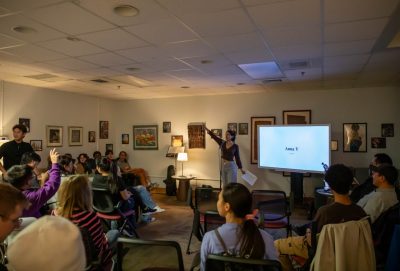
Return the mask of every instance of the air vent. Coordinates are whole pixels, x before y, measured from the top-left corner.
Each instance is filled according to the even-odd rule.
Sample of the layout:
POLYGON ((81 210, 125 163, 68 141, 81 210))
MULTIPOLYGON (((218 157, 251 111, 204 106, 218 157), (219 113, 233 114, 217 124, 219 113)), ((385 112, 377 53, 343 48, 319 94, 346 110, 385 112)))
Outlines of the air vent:
POLYGON ((282 78, 276 78, 274 79, 267 79, 262 81, 263 84, 267 84, 272 83, 282 82, 283 81, 282 78))
POLYGON ((310 66, 310 64, 308 60, 302 60, 298 61, 295 61, 287 63, 290 65, 288 65, 290 69, 300 69, 309 68, 310 66))
POLYGON ((104 84, 102 83, 106 83, 110 82, 103 79, 94 79, 90 81, 93 81, 91 82, 101 83, 104 84))
POLYGON ((44 74, 39 74, 35 75, 25 76, 24 77, 37 80, 48 82, 55 82, 71 80, 66 78, 57 76, 52 74, 48 74, 46 73, 44 74))

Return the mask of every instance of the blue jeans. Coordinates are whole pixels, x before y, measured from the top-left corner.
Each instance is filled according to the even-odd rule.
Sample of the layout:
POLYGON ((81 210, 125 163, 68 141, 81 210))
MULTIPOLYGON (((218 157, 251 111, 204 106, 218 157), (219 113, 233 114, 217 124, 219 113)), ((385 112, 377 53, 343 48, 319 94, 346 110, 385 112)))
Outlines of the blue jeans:
POLYGON ((144 186, 141 185, 133 187, 138 193, 144 205, 148 207, 149 208, 153 209, 157 206, 155 202, 152 199, 150 194, 144 186))
POLYGON ((227 161, 225 161, 222 167, 222 176, 223 186, 227 185, 229 183, 236 183, 237 181, 237 166, 235 162, 233 161, 225 162, 227 161))

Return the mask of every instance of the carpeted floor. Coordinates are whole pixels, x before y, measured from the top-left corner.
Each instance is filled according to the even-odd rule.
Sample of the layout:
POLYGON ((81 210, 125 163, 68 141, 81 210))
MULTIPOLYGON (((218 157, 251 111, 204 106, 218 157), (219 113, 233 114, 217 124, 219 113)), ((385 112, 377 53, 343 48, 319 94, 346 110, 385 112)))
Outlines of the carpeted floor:
MULTIPOLYGON (((172 196, 166 196, 162 191, 151 194, 160 207, 166 210, 165 212, 154 214, 156 220, 147 224, 141 224, 138 229, 139 234, 141 239, 150 240, 172 240, 176 241, 180 244, 182 252, 185 270, 189 270, 191 266, 195 253, 188 255, 186 254, 186 250, 192 226, 193 216, 193 210, 184 202, 177 201, 176 197, 172 196)), ((309 222, 306 219, 307 215, 307 211, 301 208, 297 208, 292 212, 291 221, 292 224, 303 224, 309 222)), ((194 252, 198 252, 200 248, 201 244, 194 236, 191 243, 190 250, 194 252)), ((269 231, 275 239, 286 237, 286 232, 283 228, 282 230, 269 231)))

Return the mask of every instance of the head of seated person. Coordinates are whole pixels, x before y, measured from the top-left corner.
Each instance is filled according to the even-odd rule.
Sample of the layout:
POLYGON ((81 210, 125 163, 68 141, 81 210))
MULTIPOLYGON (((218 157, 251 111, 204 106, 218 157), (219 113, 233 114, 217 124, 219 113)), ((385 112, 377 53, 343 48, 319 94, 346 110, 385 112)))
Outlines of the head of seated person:
POLYGON ((78 227, 65 218, 52 216, 44 216, 30 225, 18 234, 8 248, 7 253, 9 270, 50 270, 54 271, 71 270, 84 270, 86 263, 85 251, 80 231, 78 227))
POLYGON ((32 183, 34 179, 33 169, 30 166, 26 165, 15 165, 8 170, 7 173, 6 181, 8 182, 18 189, 22 191, 30 189, 32 187, 32 183))
POLYGON ((74 167, 72 159, 69 156, 65 155, 61 155, 58 163, 60 167, 62 177, 63 176, 67 176, 73 174, 74 174, 74 167))
POLYGON ((11 232, 19 227, 21 221, 20 218, 24 209, 29 206, 29 202, 21 191, 9 184, 5 183, 0 183, 0 243, 2 243, 11 232))
POLYGON ((27 152, 22 155, 21 160, 21 164, 23 165, 27 165, 31 167, 33 169, 37 167, 37 166, 41 161, 41 157, 36 153, 32 151, 33 152, 27 152))
POLYGON ((325 174, 325 180, 328 184, 330 188, 333 192, 334 193, 342 195, 348 195, 354 177, 352 172, 351 169, 343 164, 336 164, 329 167, 325 174))
POLYGON ((393 188, 398 178, 398 171, 395 167, 390 164, 380 164, 379 166, 373 167, 372 168, 373 183, 375 187, 382 188, 393 188))

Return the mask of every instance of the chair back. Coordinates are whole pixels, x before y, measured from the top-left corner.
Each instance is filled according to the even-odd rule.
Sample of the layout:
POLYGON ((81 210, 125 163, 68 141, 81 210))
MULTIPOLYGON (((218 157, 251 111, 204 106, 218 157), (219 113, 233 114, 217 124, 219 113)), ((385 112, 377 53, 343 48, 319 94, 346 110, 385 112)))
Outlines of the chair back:
POLYGON ((276 215, 280 215, 280 218, 287 216, 289 209, 289 205, 286 197, 286 193, 284 191, 270 190, 252 190, 252 209, 261 209, 266 213, 270 213, 276 215))
POLYGON ((140 270, 153 271, 157 270, 168 271, 184 271, 184 267, 181 249, 179 244, 175 241, 155 240, 146 240, 126 238, 119 238, 117 246, 117 271, 127 270, 131 271, 140 270))
POLYGON ((228 266, 230 271, 278 271, 282 270, 280 262, 275 260, 253 259, 248 259, 237 257, 226 256, 210 254, 207 258, 206 265, 206 271, 225 271, 228 266))
POLYGON ((200 213, 204 213, 207 211, 213 211, 217 212, 217 203, 219 194, 221 190, 210 187, 196 187, 195 192, 195 197, 194 208, 200 212, 200 213))
POLYGON ((115 210, 112 198, 112 194, 111 193, 108 189, 104 188, 98 188, 92 187, 93 199, 93 208, 96 212, 105 213, 111 213, 115 210))

